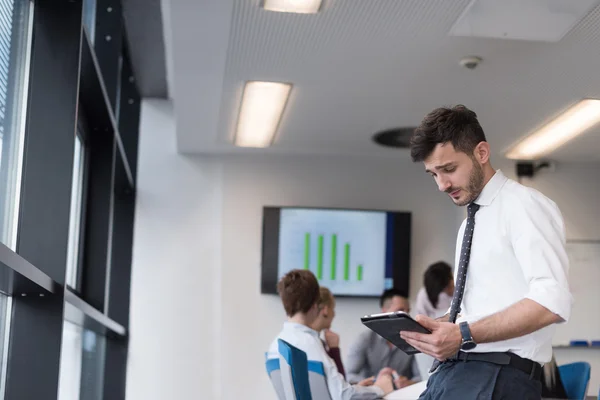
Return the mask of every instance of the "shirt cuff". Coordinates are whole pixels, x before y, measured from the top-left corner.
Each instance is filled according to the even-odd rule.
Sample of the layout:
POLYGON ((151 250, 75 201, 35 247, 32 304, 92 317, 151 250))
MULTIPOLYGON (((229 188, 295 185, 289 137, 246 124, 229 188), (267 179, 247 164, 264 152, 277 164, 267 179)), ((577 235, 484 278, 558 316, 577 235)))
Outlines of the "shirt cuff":
POLYGON ((376 386, 371 386, 371 387, 378 396, 382 398, 384 397, 385 393, 380 387, 376 386))
POLYGON ((561 287, 557 282, 546 280, 545 280, 531 284, 529 291, 525 297, 536 302, 562 318, 566 322, 569 320, 573 301, 571 294, 567 288, 561 287))

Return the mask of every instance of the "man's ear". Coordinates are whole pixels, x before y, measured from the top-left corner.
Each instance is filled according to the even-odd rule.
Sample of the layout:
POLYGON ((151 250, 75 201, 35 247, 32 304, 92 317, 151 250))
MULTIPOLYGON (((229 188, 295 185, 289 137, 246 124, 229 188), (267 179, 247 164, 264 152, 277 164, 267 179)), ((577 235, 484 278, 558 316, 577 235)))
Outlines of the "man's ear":
POLYGON ((484 141, 482 141, 475 147, 474 151, 474 155, 477 161, 481 164, 485 164, 489 161, 490 157, 490 147, 488 142, 484 141))
POLYGON ((316 303, 310 308, 313 310, 318 314, 320 314, 321 308, 318 303, 316 303))

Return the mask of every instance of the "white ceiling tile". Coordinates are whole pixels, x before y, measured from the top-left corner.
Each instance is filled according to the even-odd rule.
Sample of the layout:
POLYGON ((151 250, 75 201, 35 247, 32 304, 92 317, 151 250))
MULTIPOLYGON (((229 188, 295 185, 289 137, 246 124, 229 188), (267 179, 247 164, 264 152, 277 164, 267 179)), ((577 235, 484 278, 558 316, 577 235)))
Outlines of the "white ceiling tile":
POLYGON ((565 0, 474 0, 452 28, 450 34, 456 36, 464 36, 518 40, 525 40, 555 42, 560 40, 596 6, 600 3, 598 0, 581 0, 575 1, 565 0))
MULTIPOLYGON (((184 151, 202 153, 239 152, 232 144, 244 81, 259 80, 293 82, 294 89, 282 120, 275 144, 265 153, 349 154, 408 157, 405 151, 393 152, 373 145, 370 137, 378 131, 392 127, 417 125, 426 113, 436 107, 462 103, 476 112, 495 153, 500 156, 508 147, 552 118, 556 113, 583 97, 600 98, 600 6, 589 13, 560 41, 552 43, 450 36, 449 31, 471 2, 466 0, 325 0, 319 14, 297 14, 269 12, 259 7, 259 0, 233 0, 232 14, 226 18, 231 23, 221 95, 216 101, 220 108, 218 132, 204 127, 205 111, 189 106, 206 100, 196 80, 210 78, 176 60, 176 79, 185 79, 184 84, 179 85, 175 104, 186 104, 182 123, 178 123, 178 133, 187 137, 184 151), (480 56, 484 60, 476 70, 468 70, 459 66, 459 59, 470 54, 480 56)), ((589 133, 584 150, 591 154, 600 153, 600 136, 589 133)), ((212 56, 192 46, 188 49, 199 58, 212 56)), ((204 16, 197 15, 196 24, 202 25, 204 16)))

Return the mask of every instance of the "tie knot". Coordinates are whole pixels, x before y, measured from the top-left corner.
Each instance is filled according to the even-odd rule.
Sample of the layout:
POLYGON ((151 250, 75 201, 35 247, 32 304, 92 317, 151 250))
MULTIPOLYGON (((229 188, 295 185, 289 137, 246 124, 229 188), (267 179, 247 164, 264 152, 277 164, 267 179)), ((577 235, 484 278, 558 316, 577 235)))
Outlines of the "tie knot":
POLYGON ((470 203, 467 207, 468 216, 469 218, 473 218, 475 214, 478 210, 480 207, 480 205, 473 202, 474 203, 470 203))

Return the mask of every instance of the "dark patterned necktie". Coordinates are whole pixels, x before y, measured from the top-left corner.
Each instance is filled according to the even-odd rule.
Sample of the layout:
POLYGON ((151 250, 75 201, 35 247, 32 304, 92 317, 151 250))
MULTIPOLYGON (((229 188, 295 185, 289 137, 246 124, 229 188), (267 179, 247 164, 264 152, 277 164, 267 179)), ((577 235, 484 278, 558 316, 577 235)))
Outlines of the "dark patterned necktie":
MULTIPOLYGON (((451 307, 450 309, 449 322, 455 323, 461 308, 460 306, 463 297, 466 280, 468 266, 470 258, 471 246, 475 222, 475 215, 480 207, 478 204, 472 203, 467 206, 467 221, 463 237, 456 284, 455 285, 451 307)), ((434 372, 441 363, 441 362, 435 359, 429 372, 434 372)))
POLYGON ((460 307, 463 297, 469 261, 470 260, 471 246, 475 221, 475 215, 480 206, 474 203, 470 203, 467 208, 467 221, 462 243, 457 279, 452 301, 449 318, 449 322, 455 323, 461 308, 460 307))

